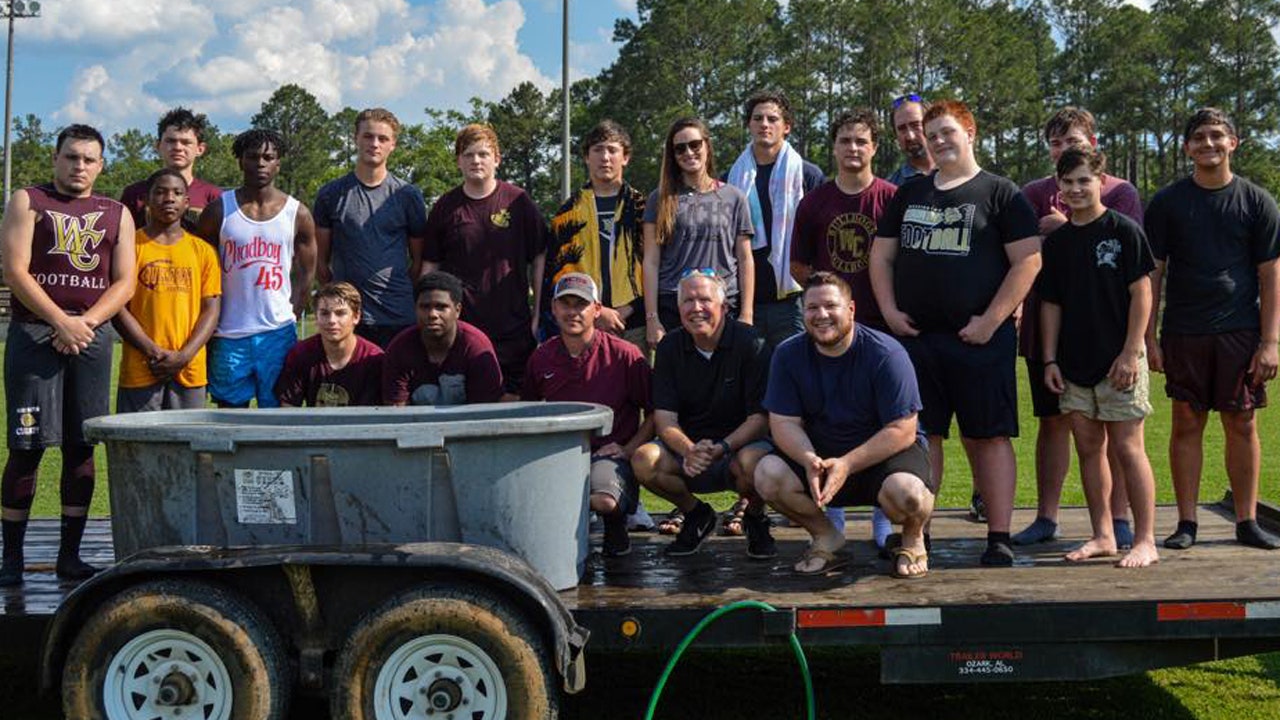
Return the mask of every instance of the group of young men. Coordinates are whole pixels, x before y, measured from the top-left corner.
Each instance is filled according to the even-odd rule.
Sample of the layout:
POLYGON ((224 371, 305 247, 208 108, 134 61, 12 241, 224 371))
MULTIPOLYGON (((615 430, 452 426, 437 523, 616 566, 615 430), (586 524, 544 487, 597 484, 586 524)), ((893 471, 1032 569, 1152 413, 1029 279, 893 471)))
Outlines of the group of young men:
POLYGON ((194 178, 204 119, 180 108, 160 119, 157 148, 166 167, 125 191, 120 204, 92 193, 104 146, 96 129, 73 124, 57 136, 53 183, 15 192, 0 228, 5 274, 15 298, 5 357, 9 458, 3 474, 1 586, 22 582, 22 543, 43 448, 63 447, 61 577, 79 580, 95 572, 77 553, 95 478, 92 452, 80 424, 108 411, 111 321, 124 341, 117 406, 128 411, 219 406, 456 404, 518 399, 594 401, 614 409, 613 431, 592 441, 590 507, 603 518, 605 556, 630 552, 626 521, 642 485, 677 507, 669 556, 694 554, 718 522, 699 494, 733 489, 743 498, 735 522, 753 559, 776 556, 766 504, 809 532, 812 540, 793 568, 804 575, 832 572, 849 561, 840 507, 875 505, 875 538, 896 577, 919 578, 928 573, 928 523, 942 474, 944 441, 955 417, 989 529, 982 565, 1011 566, 1014 546, 1057 538, 1057 506, 1074 434, 1094 530, 1068 561, 1127 552, 1118 564, 1135 568, 1155 563, 1154 482, 1143 439, 1150 370, 1165 373, 1174 409, 1171 460, 1180 521, 1166 548, 1193 545, 1204 426, 1210 409, 1222 414, 1240 543, 1272 549, 1280 542, 1256 524, 1260 449, 1254 417, 1280 361, 1280 213, 1267 193, 1229 171, 1237 135, 1227 115, 1207 108, 1189 119, 1183 140, 1194 174, 1156 193, 1144 217, 1134 187, 1106 173, 1091 114, 1071 107, 1054 114, 1044 130, 1056 175, 1020 187, 976 165, 977 124, 963 103, 904 95, 892 104, 894 130, 906 162, 886 182, 871 170, 880 135, 875 113, 862 109, 837 116, 830 130, 835 173, 828 181, 787 142, 793 112, 782 93, 764 91, 747 99, 743 119, 752 139, 725 178, 749 198, 757 290, 750 324, 728 311, 725 279, 712 268, 685 268, 677 289, 680 328, 646 349, 641 246, 645 197, 623 179, 632 145, 624 128, 608 120, 591 129, 580 143, 589 181, 546 223, 528 193, 495 177, 502 156, 496 133, 481 124, 463 127, 454 146, 462 183, 427 208, 419 189, 387 172, 400 124, 388 110, 365 110, 355 120, 356 169, 322 188, 310 209, 274 186, 288 144, 272 130, 249 130, 233 143, 244 183, 225 193, 194 178), (1025 531, 1010 535, 1016 470, 1010 438, 1018 433, 1014 361, 1020 346, 1027 361, 1037 419, 1038 518, 1025 531), (298 342, 296 324, 315 279, 316 335, 298 342))

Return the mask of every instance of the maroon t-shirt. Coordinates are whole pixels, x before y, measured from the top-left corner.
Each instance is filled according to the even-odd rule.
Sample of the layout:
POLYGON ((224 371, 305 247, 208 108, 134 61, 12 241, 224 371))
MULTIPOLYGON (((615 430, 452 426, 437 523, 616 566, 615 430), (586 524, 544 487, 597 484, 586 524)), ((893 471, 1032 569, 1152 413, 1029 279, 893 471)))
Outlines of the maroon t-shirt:
POLYGON ((790 260, 810 265, 815 271, 824 270, 836 273, 850 285, 855 303, 855 321, 882 330, 887 329, 872 290, 868 268, 871 246, 880 217, 896 191, 896 186, 877 177, 867 188, 855 195, 845 194, 832 179, 805 196, 797 207, 790 260))
POLYGON ((381 397, 381 372, 383 351, 376 344, 356 335, 356 347, 348 363, 341 369, 333 370, 325 354, 321 338, 318 334, 296 343, 286 356, 283 368, 273 390, 281 403, 292 406, 333 407, 378 405, 381 397))
MULTIPOLYGON (((219 187, 195 177, 188 187, 189 208, 181 220, 181 224, 188 232, 195 233, 196 224, 202 210, 220 199, 222 191, 219 187)), ((127 186, 122 192, 120 202, 129 210, 137 228, 144 228, 147 223, 147 181, 143 180, 127 186)))
POLYGON ((572 401, 597 403, 611 408, 614 414, 612 431, 608 435, 593 437, 592 451, 613 442, 623 446, 634 436, 640 425, 640 410, 651 411, 651 390, 650 367, 635 345, 605 332, 595 331, 591 344, 577 357, 571 356, 559 336, 550 339, 537 348, 529 359, 522 391, 522 400, 572 401))
MULTIPOLYGON (((1104 173, 1101 186, 1101 200, 1103 205, 1131 218, 1141 227, 1143 223, 1143 209, 1139 195, 1135 187, 1127 181, 1104 173)), ((1019 355, 1038 361, 1041 357, 1041 342, 1039 325, 1040 301, 1034 285, 1024 301, 1019 334, 1019 355)), ((1054 209, 1069 217, 1070 209, 1060 198, 1056 176, 1047 176, 1024 185, 1021 192, 1034 208, 1037 218, 1042 218, 1054 209)))
MULTIPOLYGON (((123 206, 110 198, 95 194, 81 198, 62 194, 51 184, 26 188, 36 219, 32 239, 29 273, 58 307, 70 315, 81 315, 94 305, 110 284, 112 254, 117 242, 123 206)), ((44 322, 15 296, 12 302, 13 320, 20 322, 44 322)))
POLYGON ((498 401, 503 393, 502 376, 492 344, 482 332, 468 323, 459 321, 454 344, 441 364, 431 362, 416 325, 397 334, 388 345, 383 359, 382 382, 383 404, 438 405, 456 405, 498 401))
POLYGON ((545 252, 547 241, 546 224, 539 210, 523 189, 499 180, 495 192, 479 200, 468 198, 461 187, 454 188, 436 201, 428 216, 423 254, 424 260, 439 264, 439 269, 456 275, 464 285, 463 319, 479 328, 492 340, 499 358, 505 362, 524 361, 533 343, 531 333, 531 311, 529 301, 530 268, 534 257, 545 252))

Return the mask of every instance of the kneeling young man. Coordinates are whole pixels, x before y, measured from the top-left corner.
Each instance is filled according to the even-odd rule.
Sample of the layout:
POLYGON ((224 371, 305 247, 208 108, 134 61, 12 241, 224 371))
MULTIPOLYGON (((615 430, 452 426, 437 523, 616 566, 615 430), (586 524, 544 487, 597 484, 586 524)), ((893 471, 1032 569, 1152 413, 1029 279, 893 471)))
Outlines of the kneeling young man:
POLYGON ((807 278, 803 299, 805 334, 788 339, 775 350, 765 401, 771 434, 779 451, 760 460, 755 470, 755 489, 771 506, 811 533, 812 542, 793 569, 803 575, 822 574, 848 564, 849 556, 841 551, 846 541, 822 512, 822 506, 873 505, 880 507, 891 522, 902 525, 902 545, 893 551, 893 576, 907 578, 922 578, 929 570, 923 530, 931 514, 938 485, 931 475, 925 437, 916 420, 922 405, 914 370, 905 349, 891 336, 854 323, 855 306, 848 283, 832 273, 820 270, 807 278))
POLYGON ((635 510, 638 491, 630 460, 637 447, 654 436, 650 399, 650 367, 636 346, 595 326, 603 307, 594 280, 587 274, 574 272, 566 274, 555 284, 551 306, 560 333, 537 348, 528 361, 522 392, 522 400, 597 402, 613 410, 613 428, 608 435, 593 437, 590 476, 590 508, 604 519, 603 556, 616 557, 630 553, 630 542, 626 525, 626 514, 635 510), (648 415, 642 422, 642 411, 648 415))
POLYGON ((756 464, 770 446, 762 441, 768 424, 761 404, 768 367, 768 356, 763 337, 752 327, 727 316, 725 282, 710 268, 688 270, 677 286, 677 298, 682 328, 663 337, 656 351, 653 381, 653 402, 657 439, 636 449, 631 461, 638 482, 676 506, 685 516, 676 538, 664 551, 671 556, 692 555, 715 529, 716 515, 711 506, 693 495, 733 490, 749 499, 743 522, 750 558, 768 558, 777 554, 762 502, 751 483, 756 464))
POLYGON ((381 397, 381 371, 383 351, 376 343, 356 334, 362 315, 362 296, 355 286, 344 281, 323 285, 314 297, 316 312, 316 334, 295 344, 286 357, 283 368, 275 386, 276 397, 282 406, 340 407, 378 405, 381 397))
POLYGON ((1041 299, 1040 316, 1044 358, 1044 382, 1050 391, 1060 396, 1059 407, 1069 417, 1093 529, 1093 538, 1066 556, 1070 562, 1117 554, 1110 504, 1112 477, 1105 455, 1111 447, 1125 478, 1136 525, 1132 548, 1118 563, 1123 567, 1144 567, 1159 561, 1152 530, 1155 511, 1154 477, 1144 446, 1144 417, 1151 413, 1148 372, 1144 349, 1144 336, 1152 302, 1151 272, 1156 266, 1142 229, 1134 221, 1104 206, 1100 197, 1106 157, 1091 148, 1072 148, 1061 154, 1056 167, 1061 196, 1071 211, 1070 220, 1046 237, 1043 253, 1043 271, 1038 285, 1041 299))

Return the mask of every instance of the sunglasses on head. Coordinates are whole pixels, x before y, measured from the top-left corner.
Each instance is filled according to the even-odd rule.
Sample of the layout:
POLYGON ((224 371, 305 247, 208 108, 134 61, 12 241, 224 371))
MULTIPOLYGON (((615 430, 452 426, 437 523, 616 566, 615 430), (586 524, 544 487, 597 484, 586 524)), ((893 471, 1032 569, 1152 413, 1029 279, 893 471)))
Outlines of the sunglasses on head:
POLYGON ((907 102, 922 103, 923 101, 920 95, 916 93, 911 93, 900 96, 892 101, 892 109, 895 110, 899 108, 903 103, 907 102))
POLYGON ((718 277, 716 269, 709 267, 702 267, 700 268, 688 268, 683 271, 680 276, 681 280, 691 277, 703 277, 714 278, 718 277))
POLYGON ((695 154, 701 151, 704 143, 704 139, 698 139, 692 140, 685 142, 681 142, 673 143, 673 148, 675 155, 690 154, 695 154))

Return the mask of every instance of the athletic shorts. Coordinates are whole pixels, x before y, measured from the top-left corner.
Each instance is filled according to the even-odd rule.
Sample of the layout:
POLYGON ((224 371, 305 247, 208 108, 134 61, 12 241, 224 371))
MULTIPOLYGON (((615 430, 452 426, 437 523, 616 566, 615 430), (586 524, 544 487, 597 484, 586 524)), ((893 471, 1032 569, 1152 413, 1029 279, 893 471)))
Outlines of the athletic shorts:
POLYGON ((202 409, 206 407, 206 386, 190 388, 173 381, 169 381, 136 388, 119 387, 117 392, 116 413, 123 413, 181 409, 202 409))
POLYGON ((83 434, 83 421, 109 414, 113 335, 106 324, 98 327, 88 348, 75 355, 62 354, 52 347, 54 332, 51 326, 38 322, 10 322, 4 356, 4 368, 9 448, 28 450, 59 446, 92 445, 83 434))
POLYGON ((1123 391, 1116 390, 1108 378, 1092 387, 1081 386, 1064 380, 1066 388, 1061 398, 1062 413, 1077 412, 1090 419, 1102 422, 1119 422, 1142 419, 1153 413, 1149 398, 1149 372, 1146 366, 1145 355, 1140 362, 1138 378, 1133 387, 1123 391))
POLYGON ((1053 417, 1061 414, 1059 396, 1048 389, 1044 381, 1044 374, 1045 366, 1042 361, 1032 359, 1029 357, 1024 359, 1027 371, 1033 410, 1033 415, 1038 418, 1053 417))
POLYGON ((1260 332, 1256 330, 1243 330, 1216 334, 1198 335, 1164 333, 1160 341, 1164 360, 1167 394, 1172 400, 1188 402, 1195 411, 1243 412, 1265 407, 1267 403, 1265 386, 1254 387, 1247 371, 1260 340, 1260 332))
POLYGON ((675 458, 681 465, 678 475, 684 480, 688 491, 695 494, 705 494, 736 490, 736 482, 730 469, 730 464, 733 457, 746 448, 757 448, 767 453, 774 448, 769 440, 758 440, 748 444, 731 455, 724 455, 701 473, 692 477, 685 474, 683 470, 682 458, 669 449, 658 437, 650 442, 657 445, 663 452, 675 458))
MULTIPOLYGON (((912 445, 878 464, 852 475, 837 493, 829 505, 837 507, 860 506, 878 506, 878 495, 885 479, 894 473, 908 473, 919 478, 932 495, 937 495, 939 484, 931 475, 931 468, 927 449, 919 441, 912 445)), ((805 468, 784 453, 774 453, 784 461, 799 480, 806 495, 811 495, 805 468)))
POLYGON ((259 408, 270 408, 280 406, 274 394, 274 386, 283 366, 286 355, 297 341, 296 324, 290 323, 280 328, 240 338, 214 338, 210 341, 208 355, 209 393, 215 401, 228 406, 245 406, 256 397, 259 408))
POLYGON ((629 460, 622 458, 592 456, 590 470, 590 493, 608 495, 628 514, 633 513, 638 501, 638 486, 629 460))
POLYGON ((1005 322, 984 346, 964 343, 955 333, 924 333, 915 337, 899 337, 915 367, 923 408, 919 415, 919 421, 926 434, 948 437, 953 415, 957 421, 961 436, 973 439, 1016 437, 1019 431, 1016 386, 1016 331, 1013 322, 1005 322))

